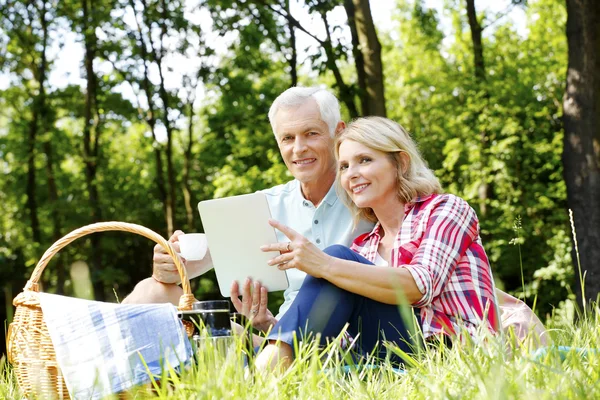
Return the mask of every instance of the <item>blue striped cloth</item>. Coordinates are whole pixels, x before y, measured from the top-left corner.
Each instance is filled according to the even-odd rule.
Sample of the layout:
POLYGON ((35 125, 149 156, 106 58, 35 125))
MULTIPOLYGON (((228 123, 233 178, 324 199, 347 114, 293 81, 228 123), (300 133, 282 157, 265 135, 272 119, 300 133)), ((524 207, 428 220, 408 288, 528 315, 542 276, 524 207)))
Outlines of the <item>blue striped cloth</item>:
POLYGON ((122 305, 85 300, 44 293, 40 293, 40 301, 43 313, 56 354, 58 364, 63 374, 70 395, 73 400, 86 399, 98 399, 150 381, 149 368, 150 374, 160 374, 163 366, 168 364, 175 368, 187 362, 192 357, 192 350, 176 312, 175 306, 167 304, 122 305))
POLYGON ((586 359, 590 355, 600 355, 600 349, 590 348, 573 347, 565 346, 548 346, 537 349, 532 355, 533 359, 536 361, 541 361, 546 357, 550 355, 558 355, 561 361, 565 361, 569 355, 582 359, 586 359))

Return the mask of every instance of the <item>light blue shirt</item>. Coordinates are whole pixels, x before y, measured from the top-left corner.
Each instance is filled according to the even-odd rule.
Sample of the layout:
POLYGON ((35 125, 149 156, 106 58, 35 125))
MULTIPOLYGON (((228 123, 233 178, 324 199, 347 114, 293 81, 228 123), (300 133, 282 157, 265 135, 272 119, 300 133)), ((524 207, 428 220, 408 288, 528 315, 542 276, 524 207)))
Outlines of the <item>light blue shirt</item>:
MULTIPOLYGON (((305 237, 322 250, 331 245, 338 244, 349 246, 356 237, 372 230, 373 224, 362 220, 354 230, 350 212, 336 194, 335 185, 331 187, 329 191, 317 207, 311 202, 305 199, 301 191, 300 181, 293 180, 285 184, 261 191, 266 194, 272 217, 278 221, 290 227, 305 237)), ((278 319, 287 311, 295 298, 306 276, 305 272, 295 269, 286 270, 290 287, 284 292, 284 301, 279 310, 278 319)), ((279 242, 287 242, 290 240, 282 233, 277 230, 277 238, 279 242)))

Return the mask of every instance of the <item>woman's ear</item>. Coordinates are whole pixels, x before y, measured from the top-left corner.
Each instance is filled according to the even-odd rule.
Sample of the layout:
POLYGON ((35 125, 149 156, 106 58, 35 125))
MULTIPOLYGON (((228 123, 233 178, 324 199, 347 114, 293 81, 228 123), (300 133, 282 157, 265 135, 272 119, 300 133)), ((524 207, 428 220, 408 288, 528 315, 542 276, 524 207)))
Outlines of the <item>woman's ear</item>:
POLYGON ((402 151, 399 154, 401 164, 402 174, 404 176, 405 176, 409 169, 410 165, 410 157, 406 152, 402 151))

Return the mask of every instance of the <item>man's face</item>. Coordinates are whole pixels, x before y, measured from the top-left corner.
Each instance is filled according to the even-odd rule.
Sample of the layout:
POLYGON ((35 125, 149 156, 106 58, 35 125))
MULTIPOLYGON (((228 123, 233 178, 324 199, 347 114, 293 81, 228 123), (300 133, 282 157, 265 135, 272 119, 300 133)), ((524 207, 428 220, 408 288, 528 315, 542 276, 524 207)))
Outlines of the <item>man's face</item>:
POLYGON ((293 107, 279 109, 275 117, 276 138, 283 160, 293 176, 303 183, 316 183, 330 173, 335 170, 335 161, 333 151, 333 139, 330 134, 327 124, 321 119, 317 103, 312 99, 298 107, 293 107))

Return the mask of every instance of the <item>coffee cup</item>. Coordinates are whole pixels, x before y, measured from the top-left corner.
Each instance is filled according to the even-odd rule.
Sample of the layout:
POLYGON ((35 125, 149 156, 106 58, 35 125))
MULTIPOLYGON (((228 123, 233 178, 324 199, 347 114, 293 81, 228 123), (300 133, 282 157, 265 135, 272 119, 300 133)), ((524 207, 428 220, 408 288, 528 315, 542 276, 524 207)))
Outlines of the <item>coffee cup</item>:
POLYGON ((183 234, 178 237, 178 239, 180 246, 181 256, 187 260, 201 260, 205 256, 207 249, 207 242, 205 234, 197 233, 190 233, 188 234, 183 234))

